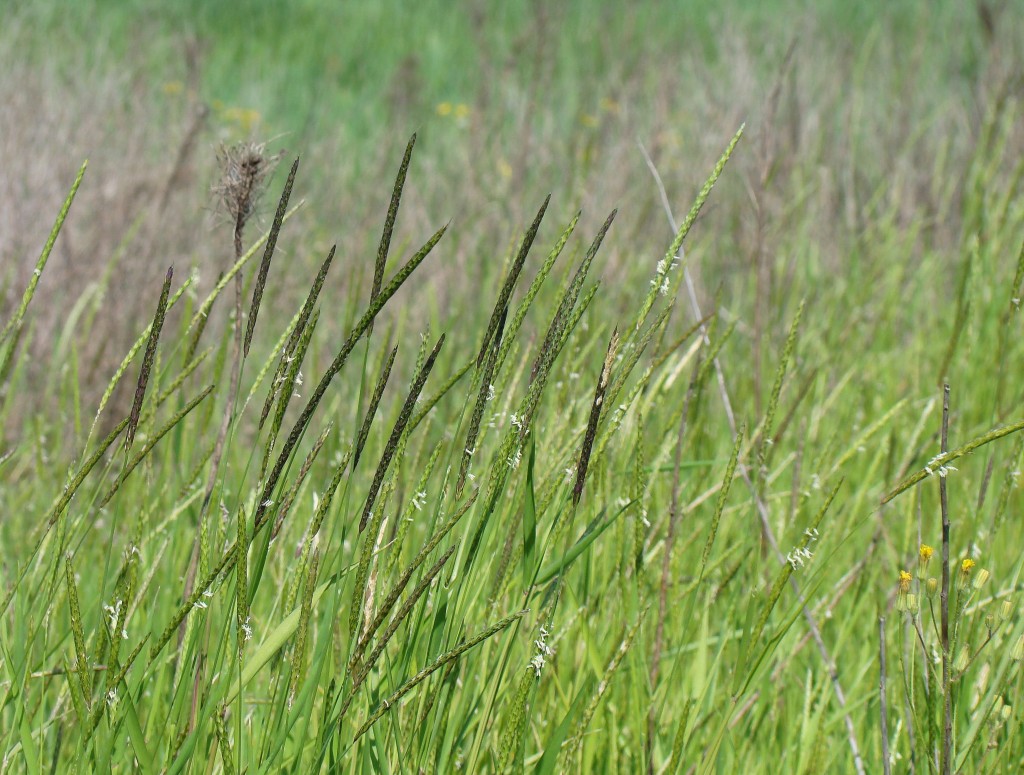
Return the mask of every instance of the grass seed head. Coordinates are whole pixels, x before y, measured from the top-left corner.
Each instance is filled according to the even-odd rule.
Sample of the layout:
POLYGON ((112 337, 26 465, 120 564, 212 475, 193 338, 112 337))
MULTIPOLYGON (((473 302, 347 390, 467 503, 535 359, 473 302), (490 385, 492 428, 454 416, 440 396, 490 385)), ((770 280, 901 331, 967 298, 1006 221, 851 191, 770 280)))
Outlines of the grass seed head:
POLYGON ((217 153, 217 159, 220 170, 220 178, 213 190, 234 222, 236 231, 240 232, 252 214, 263 190, 267 178, 277 162, 279 155, 267 156, 265 144, 252 142, 243 142, 228 146, 221 146, 217 153))

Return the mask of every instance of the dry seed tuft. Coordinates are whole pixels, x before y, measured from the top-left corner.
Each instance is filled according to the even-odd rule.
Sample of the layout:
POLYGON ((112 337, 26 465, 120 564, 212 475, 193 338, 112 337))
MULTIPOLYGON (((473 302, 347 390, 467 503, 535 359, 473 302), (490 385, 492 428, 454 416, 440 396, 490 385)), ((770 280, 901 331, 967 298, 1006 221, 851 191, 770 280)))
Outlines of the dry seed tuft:
POLYGON ((244 142, 229 146, 221 146, 217 153, 217 161, 221 171, 219 181, 212 189, 235 224, 236 254, 241 255, 240 243, 241 235, 263 192, 264 185, 279 158, 280 154, 268 158, 265 143, 244 142))

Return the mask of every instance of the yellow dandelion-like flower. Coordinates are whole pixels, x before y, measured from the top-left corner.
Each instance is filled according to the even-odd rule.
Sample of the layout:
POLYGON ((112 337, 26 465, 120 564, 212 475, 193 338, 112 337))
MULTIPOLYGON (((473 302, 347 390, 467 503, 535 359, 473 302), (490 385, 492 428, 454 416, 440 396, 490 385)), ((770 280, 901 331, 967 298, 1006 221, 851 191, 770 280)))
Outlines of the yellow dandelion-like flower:
POLYGON ((970 579, 972 570, 976 564, 974 560, 970 558, 966 558, 961 561, 957 582, 959 589, 965 589, 970 579))
POLYGON ((466 119, 470 114, 470 110, 469 106, 463 103, 460 103, 456 105, 455 104, 453 112, 456 119, 466 119))
POLYGON ((919 562, 918 564, 920 576, 925 576, 928 565, 934 553, 934 548, 926 544, 921 544, 919 551, 919 562))
POLYGON ((438 104, 435 110, 438 115, 444 117, 451 115, 453 111, 453 106, 451 102, 445 101, 438 104))
POLYGON ((908 572, 904 570, 900 570, 899 575, 898 588, 898 592, 896 604, 896 609, 902 612, 910 610, 909 600, 908 602, 909 592, 913 576, 908 572))
POLYGON ((909 591, 913 576, 908 572, 904 570, 900 570, 899 575, 899 587, 901 592, 905 592, 909 591))

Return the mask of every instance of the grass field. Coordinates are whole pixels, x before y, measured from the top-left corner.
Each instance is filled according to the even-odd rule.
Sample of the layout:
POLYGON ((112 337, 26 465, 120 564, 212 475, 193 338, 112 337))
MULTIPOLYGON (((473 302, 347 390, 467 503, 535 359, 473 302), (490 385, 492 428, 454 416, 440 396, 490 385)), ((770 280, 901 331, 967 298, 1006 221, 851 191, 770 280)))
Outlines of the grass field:
POLYGON ((1024 442, 1020 300, 1024 275, 1023 19, 1008 2, 794 3, 568 3, 84 2, 12 2, 0 30, 0 510, 0 772, 1018 772, 1024 765, 1024 646, 1021 464, 1024 442))

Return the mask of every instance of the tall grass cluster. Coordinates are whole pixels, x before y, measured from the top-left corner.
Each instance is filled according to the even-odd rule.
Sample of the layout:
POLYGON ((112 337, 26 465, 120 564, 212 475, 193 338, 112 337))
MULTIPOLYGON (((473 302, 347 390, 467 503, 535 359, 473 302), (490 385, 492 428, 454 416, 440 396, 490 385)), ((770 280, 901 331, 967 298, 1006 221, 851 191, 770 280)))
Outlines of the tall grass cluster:
MULTIPOLYGON (((119 166, 104 122, 69 98, 19 107, 64 117, 33 132, 9 110, 0 120, 0 150, 51 145, 6 181, 0 337, 0 771, 281 772, 1017 772, 1024 764, 1024 633, 1019 476, 1024 441, 1024 395, 1016 377, 1024 264, 1021 57, 1007 42, 1017 21, 994 4, 939 6, 932 17, 904 9, 873 22, 838 10, 802 21, 813 37, 785 39, 755 13, 726 26, 705 8, 699 50, 674 54, 671 17, 634 21, 579 59, 601 77, 574 76, 572 34, 607 19, 582 2, 553 13, 508 11, 503 35, 476 9, 463 20, 485 56, 455 47, 444 56, 391 41, 367 64, 392 78, 389 103, 305 105, 302 93, 278 95, 250 114, 241 103, 260 78, 239 89, 222 45, 203 49, 208 10, 197 11, 180 81, 168 68, 165 43, 137 55, 135 87, 91 57, 83 64, 111 126, 138 125, 119 166), (943 75, 934 72, 939 47, 928 32, 969 20, 943 75), (378 130, 383 117, 421 125, 403 150, 378 130), (615 44, 650 27, 648 55, 614 57, 615 44), (252 139, 305 114, 304 129, 265 144, 252 139), (339 113, 350 123, 325 141, 311 138, 339 113), (834 40, 828 19, 849 25, 852 43, 834 40), (700 83, 649 63, 685 63, 700 83), (827 50, 846 77, 814 66, 827 50), (480 64, 481 81, 444 58, 480 64), (95 162, 64 155, 95 143, 95 162), (685 111, 669 93, 689 83, 685 111), (776 45, 755 46, 757 24, 776 45)), ((25 43, 41 26, 63 30, 44 4, 18 11, 3 40, 25 43)), ((43 94, 64 76, 25 57, 18 71, 43 94)), ((114 27, 142 22, 106 9, 114 27)))

